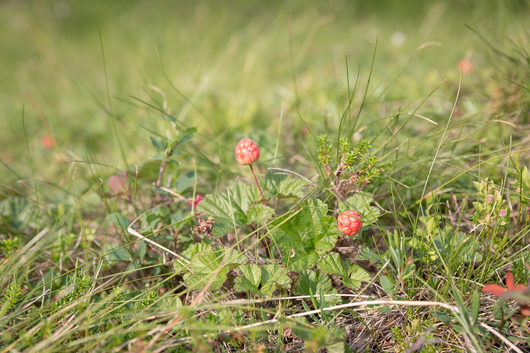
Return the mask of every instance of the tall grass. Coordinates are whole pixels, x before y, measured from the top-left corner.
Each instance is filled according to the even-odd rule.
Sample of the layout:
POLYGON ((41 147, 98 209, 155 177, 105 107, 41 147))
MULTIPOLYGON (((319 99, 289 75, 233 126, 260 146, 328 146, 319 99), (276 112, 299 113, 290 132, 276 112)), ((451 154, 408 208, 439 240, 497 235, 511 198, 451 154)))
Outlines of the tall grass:
MULTIPOLYGON (((528 324, 516 321, 514 306, 479 295, 482 284, 499 281, 508 269, 521 284, 529 277, 529 190, 524 169, 528 166, 528 30, 524 27, 529 11, 524 3, 450 1, 419 5, 388 0, 378 4, 329 2, 309 7, 300 2, 187 4, 132 2, 125 8, 109 3, 7 2, 0 4, 0 31, 5 62, 0 70, 1 107, 0 150, 0 352, 133 351, 241 350, 314 351, 320 349, 405 350, 415 344, 425 345, 425 351, 452 350, 500 351, 512 342, 527 350, 528 324), (303 296, 297 287, 279 287, 272 297, 234 291, 235 280, 243 274, 240 265, 252 260, 264 267, 262 244, 274 255, 283 253, 275 238, 281 225, 295 218, 307 200, 321 199, 333 217, 342 201, 319 163, 319 142, 325 134, 335 152, 333 162, 339 163, 344 138, 355 147, 367 140, 373 148, 360 159, 359 166, 373 158, 384 171, 382 178, 357 190, 372 194, 382 215, 356 240, 340 239, 332 252, 363 267, 373 277, 352 294, 338 276, 321 278, 318 292, 303 296), (276 197, 271 221, 238 228, 232 209, 233 229, 218 239, 196 229, 208 223, 207 215, 195 215, 194 196, 221 193, 246 177, 232 157, 235 141, 249 135, 261 146, 260 174, 275 168, 307 183, 302 197, 276 197), (211 260, 219 266, 197 281, 190 264, 194 249, 207 244, 221 248, 211 260), (235 263, 219 291, 210 289, 228 261, 235 263), (110 175, 124 176, 127 192, 116 192, 107 182, 110 175), (456 66, 463 57, 474 63, 472 71, 463 75, 456 66), (372 307, 361 303, 378 298, 384 305, 372 307), (166 138, 178 147, 167 154, 166 138), (53 148, 45 147, 44 137, 52 138, 53 148), (160 161, 168 162, 161 174, 160 161), (161 185, 152 186, 160 174, 161 185)), ((289 271, 289 279, 296 283, 313 268, 289 271)))

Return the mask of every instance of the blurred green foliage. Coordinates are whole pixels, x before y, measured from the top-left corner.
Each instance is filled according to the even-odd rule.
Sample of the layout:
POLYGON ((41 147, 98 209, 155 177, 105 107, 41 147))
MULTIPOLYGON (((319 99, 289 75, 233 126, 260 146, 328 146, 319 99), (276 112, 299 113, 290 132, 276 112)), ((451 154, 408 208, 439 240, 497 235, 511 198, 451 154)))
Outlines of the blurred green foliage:
MULTIPOLYGON (((378 42, 372 89, 367 99, 370 104, 403 68, 408 71, 396 79, 385 93, 383 100, 389 102, 419 99, 444 79, 458 80, 457 61, 470 55, 479 68, 488 58, 476 53, 486 45, 464 23, 485 32, 493 42, 502 47, 507 43, 495 40, 505 34, 520 35, 518 27, 528 17, 528 4, 523 1, 448 1, 428 2, 378 1, 332 1, 307 3, 302 1, 232 2, 214 1, 193 3, 180 1, 94 1, 88 2, 59 0, 54 1, 4 1, 0 3, 0 50, 2 57, 0 72, 0 158, 22 177, 29 177, 29 168, 23 147, 21 121, 23 106, 25 111, 26 131, 33 162, 41 178, 54 177, 61 169, 56 157, 42 140, 48 134, 33 105, 41 111, 55 136, 60 150, 72 159, 88 160, 88 156, 97 156, 99 162, 121 168, 149 157, 149 131, 160 114, 132 97, 136 97, 170 113, 186 124, 196 126, 207 137, 203 141, 205 150, 215 150, 227 139, 238 133, 259 129, 275 133, 281 104, 288 103, 311 123, 327 125, 336 123, 337 107, 345 102, 347 89, 345 57, 349 58, 351 86, 359 69, 365 80, 376 38, 378 42), (114 119, 126 159, 120 154, 112 120, 114 119)), ((0 166, 1 179, 9 184, 18 178, 4 166, 0 166)), ((296 136, 302 132, 294 116, 287 125, 296 136)), ((383 106, 377 115, 386 114, 383 106)))

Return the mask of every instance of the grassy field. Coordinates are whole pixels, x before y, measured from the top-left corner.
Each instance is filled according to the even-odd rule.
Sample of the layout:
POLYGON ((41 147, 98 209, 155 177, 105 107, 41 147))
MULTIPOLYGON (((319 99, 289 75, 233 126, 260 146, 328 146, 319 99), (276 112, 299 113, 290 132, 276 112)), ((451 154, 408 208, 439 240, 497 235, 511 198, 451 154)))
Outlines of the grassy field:
POLYGON ((0 352, 183 352, 187 351, 356 352, 530 352, 530 250, 530 85, 530 5, 524 1, 409 1, 244 2, 84 1, 0 1, 0 352), (260 159, 254 163, 259 189, 249 168, 237 163, 233 148, 244 137, 251 138, 260 148, 260 159), (361 233, 348 237, 337 228, 337 219, 350 209, 361 214, 361 233))

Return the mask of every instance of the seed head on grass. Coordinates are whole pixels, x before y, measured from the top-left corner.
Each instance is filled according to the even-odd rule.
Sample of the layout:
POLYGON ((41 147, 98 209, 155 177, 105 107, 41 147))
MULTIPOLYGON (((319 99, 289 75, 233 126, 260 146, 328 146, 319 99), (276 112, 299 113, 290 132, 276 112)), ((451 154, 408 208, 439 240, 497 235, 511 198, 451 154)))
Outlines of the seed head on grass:
POLYGON ((347 210, 338 215, 338 219, 337 228, 345 235, 352 236, 357 235, 362 227, 362 220, 360 214, 353 210, 347 210))

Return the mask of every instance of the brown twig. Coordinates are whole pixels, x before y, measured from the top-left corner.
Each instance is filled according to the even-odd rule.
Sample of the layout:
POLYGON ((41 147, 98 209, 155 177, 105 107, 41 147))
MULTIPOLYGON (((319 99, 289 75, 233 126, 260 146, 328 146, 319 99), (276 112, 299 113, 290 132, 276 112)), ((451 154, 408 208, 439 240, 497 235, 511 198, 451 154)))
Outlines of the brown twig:
POLYGON ((155 184, 156 187, 159 188, 161 184, 163 175, 166 167, 169 162, 169 160, 173 154, 178 144, 175 144, 171 149, 167 150, 165 156, 160 165, 159 171, 156 183, 155 184))

